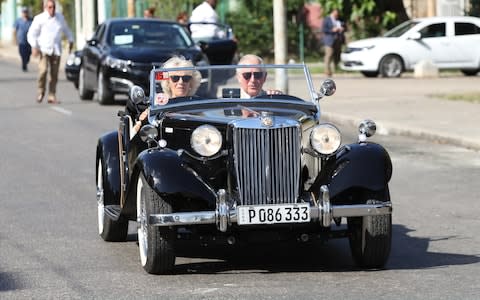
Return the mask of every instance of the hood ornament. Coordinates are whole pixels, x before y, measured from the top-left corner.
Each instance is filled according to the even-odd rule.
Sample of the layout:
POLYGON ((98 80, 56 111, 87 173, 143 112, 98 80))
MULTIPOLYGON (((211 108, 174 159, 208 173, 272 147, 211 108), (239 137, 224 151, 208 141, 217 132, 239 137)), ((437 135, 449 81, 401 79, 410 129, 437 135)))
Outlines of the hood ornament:
POLYGON ((271 113, 269 112, 264 112, 262 111, 260 116, 261 124, 266 127, 272 127, 274 122, 273 121, 273 117, 271 113))

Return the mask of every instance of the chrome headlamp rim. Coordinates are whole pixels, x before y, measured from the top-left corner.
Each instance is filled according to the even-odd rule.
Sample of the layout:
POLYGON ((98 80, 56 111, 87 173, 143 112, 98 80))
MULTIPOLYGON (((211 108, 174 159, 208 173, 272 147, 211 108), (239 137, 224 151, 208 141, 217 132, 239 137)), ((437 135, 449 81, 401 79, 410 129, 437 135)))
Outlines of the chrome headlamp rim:
POLYGON ((318 153, 322 155, 331 155, 335 153, 339 149, 341 145, 341 134, 338 128, 334 125, 330 123, 322 123, 315 126, 312 130, 310 134, 310 144, 313 149, 318 153))
POLYGON ((210 157, 218 153, 222 147, 223 139, 221 134, 219 130, 215 127, 211 125, 206 124, 198 127, 193 131, 190 139, 190 143, 193 150, 200 155, 206 157, 210 157))

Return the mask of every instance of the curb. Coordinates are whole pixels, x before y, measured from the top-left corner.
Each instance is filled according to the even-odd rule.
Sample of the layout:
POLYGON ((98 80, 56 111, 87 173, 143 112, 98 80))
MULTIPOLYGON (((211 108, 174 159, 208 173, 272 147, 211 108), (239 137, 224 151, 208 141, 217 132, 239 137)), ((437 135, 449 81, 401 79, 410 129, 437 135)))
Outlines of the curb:
MULTIPOLYGON (((377 134, 386 136, 390 135, 403 136, 407 136, 415 138, 429 140, 429 141, 441 144, 448 144, 476 151, 480 151, 480 143, 472 140, 465 139, 455 136, 446 135, 424 130, 420 130, 406 127, 400 127, 396 125, 375 121, 377 128, 377 134)), ((339 123, 350 126, 357 127, 360 122, 364 120, 364 119, 353 118, 348 116, 329 113, 322 113, 322 118, 327 121, 339 123)))

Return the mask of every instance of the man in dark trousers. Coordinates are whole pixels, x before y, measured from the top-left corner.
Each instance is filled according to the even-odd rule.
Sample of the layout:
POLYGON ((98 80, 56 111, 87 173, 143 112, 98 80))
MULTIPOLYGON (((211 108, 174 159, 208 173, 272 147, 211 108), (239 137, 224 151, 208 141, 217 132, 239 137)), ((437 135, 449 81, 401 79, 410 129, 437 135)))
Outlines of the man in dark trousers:
POLYGON ((339 17, 339 13, 338 9, 333 9, 331 13, 324 18, 323 25, 323 32, 324 36, 323 39, 325 50, 324 57, 325 71, 325 75, 328 77, 332 76, 332 69, 331 64, 334 63, 334 68, 339 64, 340 58, 341 48, 344 41, 344 33, 345 29, 342 23, 338 18, 339 17))
POLYGON ((15 21, 14 26, 14 39, 16 42, 22 62, 22 69, 25 73, 28 69, 27 70, 27 66, 29 62, 32 50, 30 45, 27 40, 27 34, 30 27, 32 23, 32 20, 29 15, 29 11, 27 7, 22 7, 22 15, 15 21))

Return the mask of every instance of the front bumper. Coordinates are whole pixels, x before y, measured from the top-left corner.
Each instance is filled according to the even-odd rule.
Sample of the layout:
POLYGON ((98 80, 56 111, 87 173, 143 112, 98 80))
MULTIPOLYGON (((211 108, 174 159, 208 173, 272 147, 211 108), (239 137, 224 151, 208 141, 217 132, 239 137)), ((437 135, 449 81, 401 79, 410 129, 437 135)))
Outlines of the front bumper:
POLYGON ((342 70, 353 71, 377 71, 378 69, 379 59, 373 51, 369 50, 365 50, 361 51, 357 51, 348 53, 343 52, 341 55, 341 62, 340 66, 342 70))
MULTIPOLYGON (((226 202, 226 195, 225 190, 220 190, 217 194, 217 202, 215 211, 185 212, 166 214, 152 214, 149 216, 148 223, 154 226, 174 226, 185 225, 216 224, 219 231, 226 232, 228 228, 231 224, 237 223, 237 212, 235 208, 230 208, 226 202)), ((318 205, 310 207, 311 222, 318 222, 321 226, 326 227, 330 226, 334 218, 347 217, 360 217, 382 215, 388 215, 392 213, 392 206, 391 202, 384 202, 377 204, 338 205, 331 205, 328 188, 325 186, 321 186, 322 198, 318 200, 318 205)))

